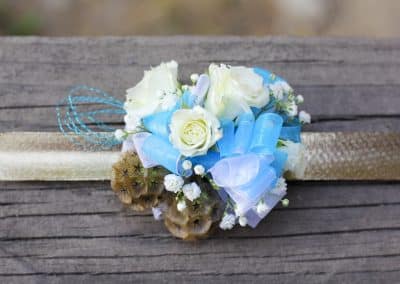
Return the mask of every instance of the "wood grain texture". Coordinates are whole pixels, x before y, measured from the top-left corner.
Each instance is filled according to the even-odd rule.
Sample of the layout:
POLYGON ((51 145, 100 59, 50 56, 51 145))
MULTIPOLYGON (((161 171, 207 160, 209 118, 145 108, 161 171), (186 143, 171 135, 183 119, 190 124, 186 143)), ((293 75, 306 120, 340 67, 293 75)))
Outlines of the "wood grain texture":
MULTIPOLYGON (((210 240, 194 243, 185 243, 170 236, 161 223, 154 221, 149 213, 135 213, 124 208, 110 190, 108 182, 0 182, 0 283, 120 283, 133 282, 260 283, 397 283, 400 275, 400 184, 395 182, 351 182, 297 182, 289 184, 290 208, 276 208, 255 230, 239 228, 229 232, 218 232, 210 240)), ((57 131, 54 107, 73 85, 84 84, 100 88, 123 100, 125 89, 135 84, 148 66, 157 64, 162 60, 177 59, 181 65, 181 77, 186 80, 191 72, 202 70, 211 62, 224 62, 230 64, 256 65, 273 70, 287 79, 306 100, 304 107, 313 114, 314 123, 305 129, 315 131, 400 131, 400 40, 301 39, 297 38, 182 37, 140 38, 0 38, 0 131, 57 131)))

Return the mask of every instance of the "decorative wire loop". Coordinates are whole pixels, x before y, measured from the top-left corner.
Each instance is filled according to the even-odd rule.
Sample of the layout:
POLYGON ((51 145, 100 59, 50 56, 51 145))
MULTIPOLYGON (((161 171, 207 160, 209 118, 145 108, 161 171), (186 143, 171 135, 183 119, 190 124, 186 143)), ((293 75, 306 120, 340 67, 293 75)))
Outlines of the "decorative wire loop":
POLYGON ((114 137, 114 132, 117 128, 111 125, 114 124, 105 122, 116 116, 119 118, 126 113, 123 107, 123 102, 116 99, 101 90, 85 86, 77 86, 70 90, 69 95, 59 103, 56 109, 58 124, 61 132, 75 144, 88 150, 104 150, 112 148, 121 142, 114 137))

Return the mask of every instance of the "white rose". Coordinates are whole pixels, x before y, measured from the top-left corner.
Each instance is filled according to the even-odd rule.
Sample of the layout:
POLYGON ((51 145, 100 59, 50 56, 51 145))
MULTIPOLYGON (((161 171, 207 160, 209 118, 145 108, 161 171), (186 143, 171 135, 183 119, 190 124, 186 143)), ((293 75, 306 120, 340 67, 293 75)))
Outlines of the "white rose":
POLYGON ((191 201, 193 201, 199 197, 200 197, 201 191, 200 187, 194 182, 192 182, 192 183, 184 185, 182 189, 183 193, 184 193, 185 197, 191 201))
POLYGON ((128 114, 133 114, 141 118, 159 111, 167 110, 173 106, 176 101, 174 97, 178 86, 177 75, 178 69, 178 65, 174 60, 167 63, 162 63, 158 66, 146 71, 145 71, 143 79, 134 87, 127 90, 127 98, 124 107, 128 114))
POLYGON ((220 118, 233 119, 245 111, 249 111, 249 107, 245 101, 240 96, 234 81, 231 77, 231 73, 229 68, 225 65, 218 66, 212 63, 209 67, 210 86, 204 105, 207 110, 215 115, 220 118))
POLYGON ((220 122, 216 117, 204 109, 196 105, 193 109, 181 109, 176 111, 172 116, 170 126, 171 133, 170 136, 170 140, 173 146, 180 151, 181 154, 185 156, 190 157, 206 154, 209 148, 213 146, 222 136, 222 133, 220 129, 220 122))
POLYGON ((263 78, 255 72, 253 68, 249 68, 241 66, 230 67, 232 79, 236 82, 237 86, 237 90, 241 96, 249 106, 254 107, 261 108, 265 106, 269 101, 269 93, 268 89, 264 85, 263 78))
POLYGON ((280 149, 287 153, 288 156, 284 169, 293 173, 296 178, 301 178, 304 174, 306 163, 305 157, 304 154, 304 147, 301 143, 297 143, 290 141, 286 141, 284 142, 285 146, 284 146, 280 149))
POLYGON ((164 185, 166 190, 172 192, 177 193, 182 187, 184 183, 184 180, 180 176, 173 174, 169 174, 164 177, 164 185))
POLYGON ((224 230, 229 230, 233 228, 236 222, 236 216, 232 214, 225 214, 222 219, 219 225, 220 228, 224 230))
POLYGON ((209 66, 210 88, 205 103, 205 108, 220 118, 233 119, 243 112, 248 112, 251 107, 258 107, 259 108, 265 106, 269 100, 269 93, 264 86, 262 77, 255 73, 253 69, 240 66, 234 67, 229 67, 223 64, 219 65, 212 64, 209 66))

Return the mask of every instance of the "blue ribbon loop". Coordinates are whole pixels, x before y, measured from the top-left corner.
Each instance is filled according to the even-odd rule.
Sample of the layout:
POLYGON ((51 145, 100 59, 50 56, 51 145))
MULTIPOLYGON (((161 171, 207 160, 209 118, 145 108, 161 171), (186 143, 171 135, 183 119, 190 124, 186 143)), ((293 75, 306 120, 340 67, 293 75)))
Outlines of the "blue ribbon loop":
POLYGON ((218 147, 223 158, 220 160, 209 170, 216 184, 224 189, 236 204, 239 210, 245 213, 253 207, 260 199, 263 195, 274 187, 277 179, 280 175, 287 156, 284 153, 276 149, 277 144, 282 127, 283 119, 279 115, 272 113, 267 113, 260 115, 254 122, 254 117, 252 113, 247 113, 240 116, 238 120, 238 124, 235 134, 231 123, 227 122, 222 123, 224 131, 228 131, 218 143, 218 147))
POLYGON ((237 124, 238 124, 233 142, 233 150, 232 154, 242 154, 248 152, 250 146, 252 142, 254 122, 254 117, 253 113, 249 112, 248 112, 241 114, 238 118, 237 124))
POLYGON ((165 112, 161 112, 151 115, 144 117, 142 120, 144 126, 147 130, 155 135, 157 135, 166 139, 168 139, 169 133, 170 132, 169 127, 170 122, 173 112, 171 111, 167 111, 165 112))
POLYGON ((278 115, 273 113, 265 113, 260 115, 255 124, 254 131, 254 135, 251 146, 251 151, 261 154, 270 154, 274 153, 278 140, 282 127, 283 122, 282 117, 278 115))
POLYGON ((148 137, 144 142, 141 151, 143 151, 148 159, 155 161, 160 165, 172 172, 176 174, 180 175, 184 174, 182 169, 180 163, 182 157, 179 151, 173 147, 169 141, 159 136, 153 134, 148 137))

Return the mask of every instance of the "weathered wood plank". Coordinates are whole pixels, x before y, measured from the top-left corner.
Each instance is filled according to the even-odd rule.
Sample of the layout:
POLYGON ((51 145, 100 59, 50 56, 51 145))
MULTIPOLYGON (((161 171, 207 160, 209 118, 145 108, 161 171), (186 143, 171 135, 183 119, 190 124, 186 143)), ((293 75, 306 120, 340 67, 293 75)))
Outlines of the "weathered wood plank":
MULTIPOLYGON (((0 219, 30 217, 38 215, 44 217, 54 215, 75 215, 89 213, 97 214, 110 213, 123 214, 129 216, 141 215, 150 216, 150 213, 138 213, 124 208, 122 204, 116 199, 114 194, 110 189, 109 182, 67 182, 63 183, 57 182, 0 182, 0 196, 1 204, 0 219)), ((400 202, 399 185, 395 183, 347 182, 333 182, 328 184, 321 182, 291 182, 289 185, 291 202, 290 207, 278 209, 284 211, 306 209, 330 209, 358 207, 366 206, 372 207, 377 206, 396 205, 400 202)))
MULTIPOLYGON (((400 62, 399 41, 348 40, 275 38, 247 38, 229 37, 223 38, 174 37, 170 38, 113 38, 91 39, 4 38, 0 40, 0 107, 1 131, 14 129, 23 130, 55 130, 54 107, 67 93, 72 86, 85 84, 103 89, 118 98, 123 99, 126 88, 135 84, 142 76, 143 70, 164 60, 180 59, 182 78, 187 79, 190 73, 204 70, 210 62, 222 62, 233 64, 257 65, 273 70, 287 79, 307 99, 304 107, 317 119, 329 117, 390 115, 397 119, 399 114, 398 106, 400 102, 399 90, 400 62)), ((110 122, 121 121, 117 119, 110 122)))

